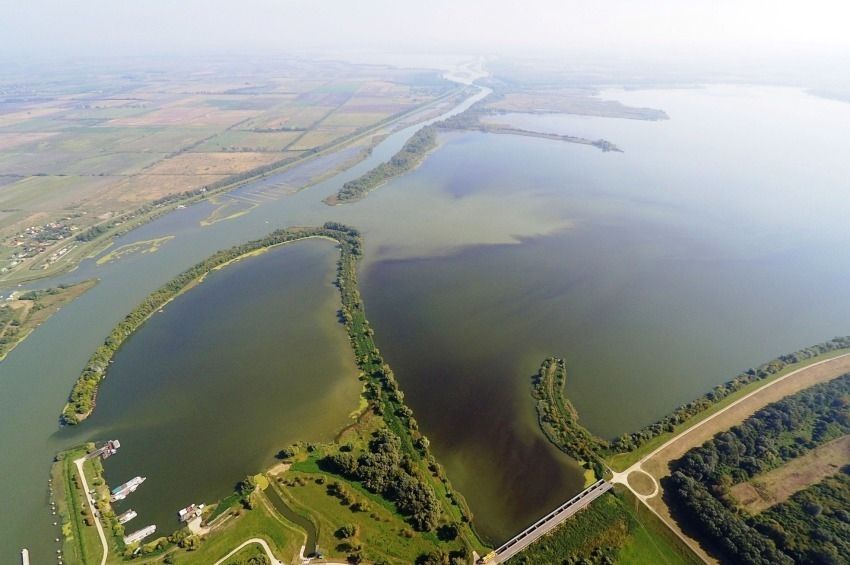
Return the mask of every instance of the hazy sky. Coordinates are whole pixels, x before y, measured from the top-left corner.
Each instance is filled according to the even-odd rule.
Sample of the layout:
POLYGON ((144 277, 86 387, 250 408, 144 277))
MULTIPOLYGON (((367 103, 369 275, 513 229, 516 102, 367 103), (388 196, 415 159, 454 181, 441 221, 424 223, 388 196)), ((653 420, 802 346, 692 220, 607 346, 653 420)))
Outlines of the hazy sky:
POLYGON ((780 0, 586 0, 415 0, 0 0, 0 53, 6 56, 46 55, 139 54, 174 52, 281 52, 293 49, 353 49, 548 53, 559 54, 593 51, 611 54, 620 52, 698 54, 813 52, 850 54, 850 2, 835 0, 784 1, 780 0))

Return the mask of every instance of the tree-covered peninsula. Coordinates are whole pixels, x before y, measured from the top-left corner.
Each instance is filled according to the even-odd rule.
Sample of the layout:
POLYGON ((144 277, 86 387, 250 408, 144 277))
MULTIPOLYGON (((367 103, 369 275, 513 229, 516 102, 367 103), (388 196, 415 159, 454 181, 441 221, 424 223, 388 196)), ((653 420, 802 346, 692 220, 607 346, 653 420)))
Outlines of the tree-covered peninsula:
POLYGON ((339 191, 325 200, 326 204, 333 205, 353 202, 363 198, 372 190, 391 179, 407 172, 417 166, 429 151, 436 146, 436 140, 437 128, 433 124, 422 128, 411 137, 404 145, 389 161, 382 163, 356 179, 345 183, 339 191))

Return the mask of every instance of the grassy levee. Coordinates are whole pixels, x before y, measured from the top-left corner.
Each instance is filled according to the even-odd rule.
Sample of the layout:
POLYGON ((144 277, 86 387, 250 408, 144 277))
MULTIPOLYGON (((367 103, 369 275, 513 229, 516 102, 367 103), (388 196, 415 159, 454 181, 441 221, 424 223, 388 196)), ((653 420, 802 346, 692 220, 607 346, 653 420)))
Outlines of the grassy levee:
POLYGON ((52 467, 51 474, 55 500, 63 537, 63 552, 68 563, 87 563, 102 552, 100 541, 94 526, 87 526, 84 522, 85 503, 80 481, 76 477, 76 468, 73 464, 73 460, 85 454, 87 448, 79 447, 59 454, 52 467))
POLYGON ((627 452, 612 454, 606 460, 607 464, 616 471, 623 471, 672 438, 678 435, 748 394, 791 372, 824 360, 836 357, 850 352, 850 348, 843 348, 827 352, 795 363, 789 364, 779 371, 766 378, 749 383, 681 423, 674 426, 672 431, 666 431, 650 439, 641 445, 627 452))
POLYGON ((358 366, 366 383, 365 395, 373 410, 380 415, 386 426, 400 439, 402 452, 417 466, 420 477, 426 480, 437 495, 445 515, 460 524, 460 536, 470 550, 483 551, 486 547, 472 527, 472 514, 462 496, 453 489, 444 471, 430 452, 427 440, 419 431, 411 409, 404 404, 404 395, 399 388, 391 369, 384 361, 374 340, 374 333, 367 319, 364 306, 357 285, 357 268, 361 253, 359 239, 355 242, 350 240, 343 242, 338 270, 337 284, 340 290, 342 302, 341 316, 348 331, 358 366))
POLYGON ((607 447, 607 442, 596 437, 580 424, 577 411, 565 395, 567 371, 564 359, 549 357, 543 361, 539 370, 532 380, 532 394, 535 400, 539 426, 551 443, 576 460, 588 471, 593 474, 593 478, 587 478, 591 483, 604 476, 604 467, 600 459, 607 447))

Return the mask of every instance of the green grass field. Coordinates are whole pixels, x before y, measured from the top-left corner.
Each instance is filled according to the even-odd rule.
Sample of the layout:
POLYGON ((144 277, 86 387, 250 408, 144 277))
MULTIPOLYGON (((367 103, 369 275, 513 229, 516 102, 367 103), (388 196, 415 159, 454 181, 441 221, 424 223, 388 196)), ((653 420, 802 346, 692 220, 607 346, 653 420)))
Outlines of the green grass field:
MULTIPOLYGON (((200 548, 194 551, 179 549, 172 550, 169 554, 174 563, 180 565, 211 565, 247 540, 254 538, 262 538, 268 543, 276 557, 287 563, 297 562, 297 557, 304 542, 304 534, 274 512, 264 495, 256 492, 257 502, 253 510, 240 510, 238 516, 230 517, 214 534, 201 541, 200 548)), ((243 552, 239 552, 239 557, 244 557, 243 552)), ((236 561, 235 557, 226 562, 236 561)))
POLYGON ((627 491, 603 495, 587 508, 541 539, 508 562, 515 564, 587 563, 658 564, 697 564, 701 562, 653 513, 635 500, 627 491))

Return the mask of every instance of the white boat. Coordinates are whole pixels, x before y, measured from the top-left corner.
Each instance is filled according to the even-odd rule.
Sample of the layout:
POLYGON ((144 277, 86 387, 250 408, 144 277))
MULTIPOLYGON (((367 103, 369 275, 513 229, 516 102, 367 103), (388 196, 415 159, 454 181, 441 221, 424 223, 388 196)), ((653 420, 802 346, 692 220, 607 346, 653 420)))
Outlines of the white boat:
POLYGON ((116 517, 120 524, 124 524, 128 522, 137 516, 137 512, 131 509, 116 517))
POLYGON ((150 525, 142 529, 132 533, 124 537, 124 541, 125 545, 129 545, 138 542, 151 535, 156 531, 156 525, 150 525))
POLYGON ((112 490, 111 502, 123 500, 131 493, 135 491, 146 479, 146 477, 137 476, 126 483, 119 486, 112 490))

